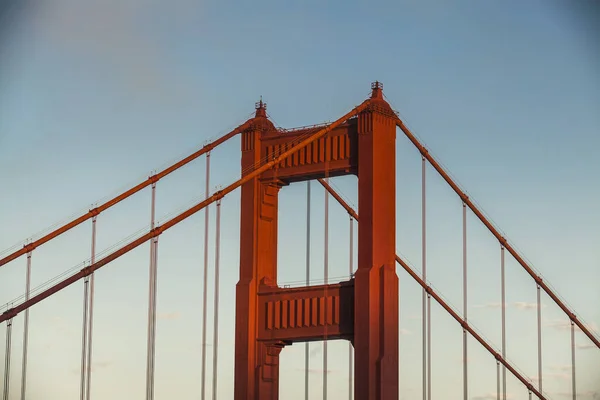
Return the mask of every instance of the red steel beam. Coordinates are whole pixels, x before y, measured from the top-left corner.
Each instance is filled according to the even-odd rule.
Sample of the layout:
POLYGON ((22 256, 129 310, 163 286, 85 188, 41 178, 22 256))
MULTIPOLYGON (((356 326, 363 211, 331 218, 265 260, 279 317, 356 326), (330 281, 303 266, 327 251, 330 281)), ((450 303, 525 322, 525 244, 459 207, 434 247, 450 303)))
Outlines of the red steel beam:
MULTIPOLYGON (((413 278, 458 322, 467 331, 497 360, 501 363, 534 394, 540 399, 547 400, 544 396, 511 365, 478 334, 471 328, 467 322, 463 319, 430 287, 417 275, 403 259, 396 255, 395 259, 409 274, 413 278)), ((358 221, 358 215, 337 193, 328 183, 321 179, 318 180, 325 188, 346 210, 350 215, 358 221)))
POLYGON ((594 344, 600 349, 600 341, 576 316, 563 302, 523 258, 518 253, 513 247, 500 233, 479 209, 459 187, 449 175, 429 153, 427 149, 423 146, 410 130, 406 127, 402 121, 398 118, 397 125, 417 148, 420 152, 429 162, 462 200, 497 239, 510 253, 517 261, 535 281, 554 301, 594 344))
POLYGON ((50 296, 88 275, 132 250, 154 237, 159 235, 168 229, 176 225, 244 184, 277 164, 287 157, 304 147, 317 140, 342 123, 364 110, 369 105, 369 99, 364 102, 328 126, 316 132, 299 143, 260 167, 244 176, 230 185, 221 190, 216 192, 209 197, 169 220, 162 225, 152 229, 141 237, 122 247, 100 260, 81 270, 77 273, 65 279, 26 301, 4 312, 0 317, 0 323, 13 317, 50 296))
POLYGON ((247 128, 249 122, 246 122, 213 142, 207 144, 197 151, 188 156, 149 178, 126 191, 109 200, 97 207, 90 210, 81 216, 67 223, 16 251, 0 259, 0 267, 35 249, 39 246, 55 238, 86 221, 96 215, 124 200, 155 182, 166 176, 220 145, 247 128))

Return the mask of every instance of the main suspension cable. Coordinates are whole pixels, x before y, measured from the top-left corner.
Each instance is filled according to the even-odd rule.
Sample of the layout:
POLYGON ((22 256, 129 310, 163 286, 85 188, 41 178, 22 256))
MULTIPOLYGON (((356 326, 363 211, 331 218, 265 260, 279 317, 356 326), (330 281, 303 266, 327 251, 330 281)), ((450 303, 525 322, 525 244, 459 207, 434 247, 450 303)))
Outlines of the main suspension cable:
MULTIPOLYGON (((522 375, 497 351, 488 344, 486 340, 481 337, 468 323, 433 290, 431 286, 426 283, 403 259, 396 255, 395 260, 420 286, 426 290, 428 294, 436 300, 441 307, 445 310, 475 339, 500 363, 529 390, 531 390, 540 400, 548 400, 538 390, 534 388, 530 381, 522 375)), ((345 202, 341 198, 328 183, 321 179, 318 180, 337 201, 359 222, 358 214, 345 202)))
POLYGON ((234 182, 223 189, 212 194, 209 198, 199 202, 193 206, 129 243, 123 246, 91 265, 82 269, 77 273, 68 277, 26 301, 5 311, 0 316, 0 323, 5 321, 17 315, 21 312, 74 283, 143 244, 152 238, 157 236, 190 217, 210 204, 222 198, 244 184, 248 182, 294 153, 317 140, 366 108, 370 100, 365 101, 329 125, 317 131, 297 145, 287 150, 279 156, 252 172, 234 182))
POLYGON ((467 205, 484 225, 509 252, 515 259, 535 281, 563 311, 600 350, 600 341, 591 331, 566 305, 543 280, 541 276, 536 272, 533 269, 489 220, 449 175, 440 164, 431 155, 428 151, 404 123, 399 118, 396 122, 396 124, 419 151, 429 162, 454 191, 467 205))
POLYGON ((206 144, 199 150, 145 180, 135 186, 98 206, 77 218, 65 224, 14 252, 0 259, 0 267, 17 258, 77 226, 96 215, 104 211, 154 183, 191 162, 202 155, 212 150, 246 129, 250 126, 251 120, 245 122, 213 142, 206 144))

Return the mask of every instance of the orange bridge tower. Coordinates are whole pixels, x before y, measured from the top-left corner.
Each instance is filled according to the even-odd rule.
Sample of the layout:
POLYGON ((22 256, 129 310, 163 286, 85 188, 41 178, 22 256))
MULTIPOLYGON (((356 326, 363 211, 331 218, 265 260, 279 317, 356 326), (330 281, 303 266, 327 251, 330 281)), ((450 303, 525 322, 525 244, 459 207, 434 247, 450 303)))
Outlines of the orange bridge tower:
MULTIPOLYGON (((375 81, 372 85, 372 94, 366 109, 322 137, 288 157, 275 167, 244 184, 241 189, 240 277, 236 289, 235 366, 235 400, 278 399, 279 355, 286 345, 298 342, 334 339, 347 339, 353 344, 355 355, 354 391, 356 400, 398 399, 399 362, 398 355, 398 278, 395 271, 395 142, 397 116, 383 97, 381 83, 375 81), (278 193, 285 186, 295 182, 348 174, 357 174, 360 222, 358 236, 358 266, 354 277, 348 281, 325 285, 294 288, 277 287, 277 251, 278 193)), ((297 144, 301 138, 323 127, 302 128, 289 130, 276 129, 267 117, 265 104, 261 100, 256 106, 256 114, 241 137, 241 166, 243 174, 297 144)))

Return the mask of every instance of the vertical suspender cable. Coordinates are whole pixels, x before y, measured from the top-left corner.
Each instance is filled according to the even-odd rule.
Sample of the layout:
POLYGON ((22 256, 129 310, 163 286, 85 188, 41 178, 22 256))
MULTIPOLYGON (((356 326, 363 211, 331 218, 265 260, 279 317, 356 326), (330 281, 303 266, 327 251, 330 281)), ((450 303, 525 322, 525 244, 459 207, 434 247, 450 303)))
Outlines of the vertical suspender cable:
MULTIPOLYGON (((310 181, 307 181, 307 210, 306 233, 306 286, 310 286, 310 228, 311 192, 311 188, 310 181)), ((309 368, 309 342, 305 342, 305 400, 309 400, 309 374, 308 376, 309 368)))
MULTIPOLYGON (((431 400, 431 318, 430 314, 431 308, 431 297, 424 289, 423 294, 423 346, 424 350, 423 354, 424 364, 424 382, 424 399, 431 400)), ((426 160, 424 156, 422 156, 422 248, 423 280, 427 283, 426 276, 426 192, 426 160)))
POLYGON ((86 376, 85 375, 87 370, 86 365, 87 357, 86 359, 87 339, 88 303, 89 281, 89 276, 84 277, 83 307, 82 339, 81 360, 80 385, 80 399, 83 400, 85 399, 85 381, 86 376))
POLYGON ((150 389, 150 399, 154 399, 154 387, 155 365, 155 351, 156 329, 156 314, 157 280, 158 244, 158 235, 152 239, 154 256, 153 261, 154 266, 153 279, 153 301, 152 324, 152 341, 151 345, 152 351, 150 381, 151 382, 150 389))
MULTIPOLYGON (((353 347, 351 342, 349 340, 348 344, 349 356, 349 368, 348 372, 349 380, 348 388, 349 392, 349 400, 352 400, 353 396, 353 347)), ((350 220, 349 249, 349 276, 352 277, 353 271, 353 245, 354 241, 353 234, 353 218, 350 214, 349 222, 350 220)))
POLYGON ((429 293, 427 296, 427 358, 428 356, 427 363, 427 377, 428 379, 427 384, 428 396, 428 400, 431 400, 432 396, 431 391, 432 393, 431 374, 431 296, 429 293))
MULTIPOLYGON (((154 362, 154 351, 155 339, 154 335, 155 327, 155 319, 156 311, 155 307, 156 295, 155 291, 156 285, 156 253, 155 238, 152 238, 150 245, 150 257, 149 280, 149 295, 148 318, 148 328, 147 359, 146 396, 147 400, 153 400, 154 362)), ((151 229, 155 229, 155 207, 156 183, 152 182, 152 189, 151 214, 151 229)))
MULTIPOLYGON (((206 336, 207 314, 207 291, 208 269, 208 246, 209 224, 209 207, 205 207, 205 212, 204 248, 204 263, 203 286, 203 298, 202 321, 202 344, 201 389, 201 399, 205 400, 205 387, 206 365, 206 336)), ((205 198, 209 197, 210 162, 210 152, 208 152, 206 158, 206 180, 205 191, 206 195, 205 198)))
POLYGON ((575 335, 574 337, 575 331, 574 323, 571 319, 571 348, 572 376, 572 394, 573 400, 576 400, 577 395, 576 390, 576 382, 575 349, 575 335))
MULTIPOLYGON (((425 158, 426 157, 422 156, 422 279, 427 284, 426 269, 426 197, 425 199, 426 191, 426 177, 425 173, 426 169, 425 158)), ((422 344, 423 358, 422 362, 423 370, 422 374, 423 384, 423 400, 427 400, 427 329, 426 306, 426 300, 427 294, 425 289, 423 289, 422 296, 422 344)))
MULTIPOLYGON (((467 315, 468 311, 467 300, 467 214, 466 205, 463 201, 463 316, 466 323, 467 321, 467 315)), ((467 331, 463 327, 463 388, 464 400, 468 400, 468 380, 467 351, 467 331)))
MULTIPOLYGON (((505 288, 505 250, 504 246, 501 246, 501 308, 501 328, 502 356, 505 360, 506 356, 506 338, 505 323, 506 311, 505 288)), ((502 370, 502 386, 503 400, 506 400, 506 369, 503 365, 502 370)))
POLYGON ((221 198, 216 203, 216 216, 215 251, 215 270, 214 307, 213 354, 213 371, 212 394, 213 400, 217 400, 217 380, 218 372, 217 374, 218 360, 218 337, 219 331, 218 327, 219 307, 219 285, 220 247, 220 228, 221 206, 221 198))
MULTIPOLYGON (((25 400, 27 377, 28 342, 29 320, 29 309, 26 309, 24 315, 24 322, 23 345, 22 363, 21 386, 21 400, 25 400)), ((30 250, 27 254, 26 288, 25 297, 25 301, 29 300, 30 295, 31 275, 31 258, 32 254, 30 250)))
POLYGON ((501 398, 501 388, 500 369, 500 363, 497 359, 496 363, 497 381, 497 400, 500 400, 501 398))
MULTIPOLYGON (((329 300, 327 292, 328 278, 329 271, 328 270, 328 261, 329 225, 329 192, 325 189, 324 219, 324 274, 325 296, 324 308, 324 331, 323 354, 323 400, 327 400, 327 382, 328 354, 327 340, 328 320, 330 317, 328 312, 329 306, 329 300)), ((327 177, 325 181, 329 181, 327 177)))
POLYGON ((3 400, 9 400, 10 372, 11 350, 12 319, 12 318, 7 320, 6 341, 5 360, 4 381, 4 385, 3 400))
MULTIPOLYGON (((86 400, 90 400, 91 396, 91 380, 92 346, 93 324, 94 296, 95 276, 94 272, 90 275, 89 298, 88 332, 87 366, 87 381, 86 388, 87 392, 86 396, 86 400)), ((92 232, 91 255, 91 264, 95 263, 96 241, 96 224, 97 216, 92 217, 92 232)))
POLYGON ((538 352, 538 376, 539 392, 542 393, 542 343, 541 332, 542 328, 541 323, 541 293, 539 283, 537 286, 537 316, 538 352))

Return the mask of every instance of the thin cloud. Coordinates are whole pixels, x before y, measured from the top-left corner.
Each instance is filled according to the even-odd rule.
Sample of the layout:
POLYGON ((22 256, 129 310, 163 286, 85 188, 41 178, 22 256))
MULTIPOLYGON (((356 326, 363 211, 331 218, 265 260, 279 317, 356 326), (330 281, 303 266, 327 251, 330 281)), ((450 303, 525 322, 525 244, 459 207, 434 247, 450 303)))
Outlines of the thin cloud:
POLYGON ((564 372, 570 372, 571 370, 571 365, 567 364, 552 364, 549 366, 551 370, 555 371, 564 372))
POLYGON ((97 2, 91 2, 75 0, 55 0, 50 6, 42 3, 35 8, 36 28, 43 37, 64 52, 75 56, 109 72, 112 80, 139 95, 152 95, 164 101, 160 96, 167 96, 171 99, 189 94, 184 81, 175 79, 168 72, 171 68, 169 56, 153 35, 149 23, 154 14, 161 13, 163 17, 177 22, 177 27, 200 26, 198 19, 202 15, 200 3, 189 0, 177 0, 162 8, 150 7, 143 0, 109 0, 97 2))
POLYGON ((400 328, 399 330, 399 334, 402 335, 410 335, 413 333, 409 330, 404 328, 400 328))
POLYGON ((589 349, 596 348, 596 345, 589 343, 591 344, 577 344, 576 348, 577 347, 579 349, 589 349))
MULTIPOLYGON (((546 326, 553 328, 560 331, 565 331, 571 329, 571 321, 566 319, 562 319, 558 320, 554 320, 547 322, 546 326)), ((593 322, 588 324, 583 325, 588 329, 597 332, 599 327, 593 322)), ((581 330, 576 324, 574 329, 581 332, 581 330)))
MULTIPOLYGON (((110 361, 105 361, 93 362, 92 365, 91 372, 95 372, 99 370, 104 369, 111 367, 114 363, 113 361, 109 360, 110 361)), ((71 369, 71 374, 77 375, 81 373, 81 369, 79 368, 75 368, 71 369)))
MULTIPOLYGON (((316 368, 314 369, 308 369, 308 372, 311 374, 317 374, 322 375, 323 373, 323 369, 320 369, 316 368)), ((328 375, 332 373, 336 372, 336 370, 331 369, 327 369, 327 373, 328 375)), ((298 371, 306 371, 302 368, 297 368, 298 371)))
MULTIPOLYGON (((579 398, 595 399, 600 399, 600 391, 594 390, 589 390, 591 391, 579 392, 578 392, 576 397, 579 398)), ((573 394, 570 392, 553 392, 552 395, 562 396, 563 397, 572 397, 573 394)))
POLYGON ((501 308, 501 304, 503 303, 497 302, 491 302, 489 303, 482 304, 480 305, 476 305, 472 307, 474 308, 490 308, 494 309, 501 308))
MULTIPOLYGON (((505 303, 506 308, 511 307, 520 310, 533 310, 537 309, 537 303, 524 302, 520 301, 519 302, 505 303)), ((473 308, 497 309, 501 308, 502 304, 501 302, 491 302, 487 303, 473 306, 473 308)), ((547 307, 544 305, 542 305, 542 308, 547 307)))
POLYGON ((162 320, 176 320, 180 319, 181 315, 179 312, 171 312, 169 313, 161 313, 157 314, 157 319, 162 320))
MULTIPOLYGON (((497 393, 493 392, 495 393, 490 392, 490 393, 483 394, 472 397, 471 396, 471 400, 496 400, 497 398, 497 393)), ((508 393, 506 395, 506 399, 513 399, 515 398, 512 394, 508 393)))
MULTIPOLYGON (((511 305, 515 308, 521 310, 536 310, 537 308, 537 303, 521 302, 515 302, 511 305)), ((543 303, 542 308, 546 307, 543 303)))

